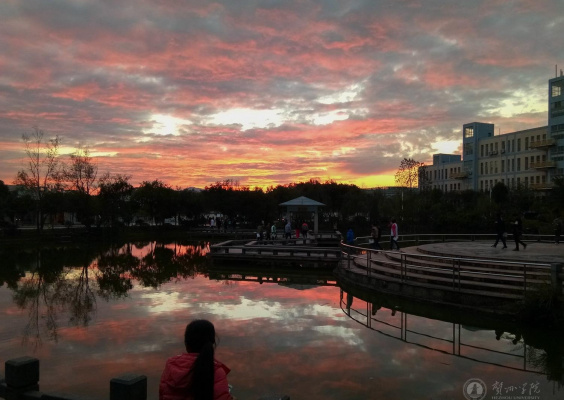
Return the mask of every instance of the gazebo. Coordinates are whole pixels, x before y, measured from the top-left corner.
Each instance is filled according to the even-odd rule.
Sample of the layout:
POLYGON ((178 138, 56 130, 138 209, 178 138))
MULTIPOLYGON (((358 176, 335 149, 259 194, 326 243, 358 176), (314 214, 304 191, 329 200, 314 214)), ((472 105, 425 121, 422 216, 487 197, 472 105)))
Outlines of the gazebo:
POLYGON ((318 234, 318 207, 326 205, 312 199, 302 196, 295 199, 279 204, 281 206, 286 206, 286 211, 287 219, 290 220, 293 213, 314 213, 314 229, 313 227, 314 234, 318 234))

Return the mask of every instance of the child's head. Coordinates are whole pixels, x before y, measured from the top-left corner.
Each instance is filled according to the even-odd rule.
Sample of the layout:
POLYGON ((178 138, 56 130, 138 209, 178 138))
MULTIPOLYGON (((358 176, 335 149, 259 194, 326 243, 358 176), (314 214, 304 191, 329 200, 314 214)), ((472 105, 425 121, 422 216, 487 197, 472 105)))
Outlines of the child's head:
POLYGON ((187 352, 196 353, 200 353, 205 344, 210 344, 215 347, 216 341, 215 329, 213 324, 209 321, 205 320, 194 320, 187 325, 185 332, 184 340, 187 352))

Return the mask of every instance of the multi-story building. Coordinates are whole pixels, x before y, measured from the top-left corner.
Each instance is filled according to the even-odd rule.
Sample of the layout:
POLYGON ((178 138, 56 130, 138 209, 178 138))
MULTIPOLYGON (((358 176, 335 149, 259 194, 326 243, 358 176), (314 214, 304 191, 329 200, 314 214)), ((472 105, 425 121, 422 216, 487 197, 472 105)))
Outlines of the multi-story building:
POLYGON ((540 127, 494 136, 495 128, 493 124, 476 122, 464 124, 462 128, 462 155, 434 154, 432 165, 423 167, 419 182, 419 188, 435 188, 445 191, 477 190, 488 191, 499 181, 511 188, 522 186, 537 190, 547 190, 553 187, 554 177, 564 176, 564 77, 561 72, 561 76, 549 80, 549 101, 548 126, 540 127))

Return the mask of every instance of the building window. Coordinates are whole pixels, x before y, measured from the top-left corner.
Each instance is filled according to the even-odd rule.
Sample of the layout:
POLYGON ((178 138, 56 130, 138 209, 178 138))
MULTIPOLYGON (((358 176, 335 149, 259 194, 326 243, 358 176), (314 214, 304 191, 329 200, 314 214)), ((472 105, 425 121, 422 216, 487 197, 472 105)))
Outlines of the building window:
POLYGON ((528 162, 529 160, 526 156, 525 158, 525 170, 528 170, 529 168, 529 164, 528 162))
POLYGON ((528 150, 529 148, 529 139, 527 136, 525 139, 525 150, 528 150))
POLYGON ((474 127, 465 127, 464 130, 464 138, 472 138, 474 135, 474 127))
POLYGON ((514 173, 515 169, 515 159, 512 159, 511 162, 511 171, 513 171, 514 173))
POLYGON ((480 156, 483 157, 484 155, 484 147, 483 143, 480 147, 480 156))
POLYGON ((504 173, 505 171, 505 160, 501 160, 501 172, 504 173))
POLYGON ((562 86, 564 85, 564 81, 560 81, 552 83, 551 88, 551 97, 556 97, 562 95, 562 86))
POLYGON ((517 142, 517 151, 520 152, 521 150, 521 139, 518 139, 517 142))
POLYGON ((484 173, 484 167, 483 163, 480 163, 480 174, 483 175, 484 173))
POLYGON ((467 155, 473 155, 473 143, 464 143, 463 148, 464 146, 464 154, 467 155))
POLYGON ((520 158, 518 158, 517 161, 517 170, 518 172, 521 171, 521 167, 520 158))
POLYGON ((524 179, 524 183, 525 187, 528 187, 528 177, 525 177, 524 179))

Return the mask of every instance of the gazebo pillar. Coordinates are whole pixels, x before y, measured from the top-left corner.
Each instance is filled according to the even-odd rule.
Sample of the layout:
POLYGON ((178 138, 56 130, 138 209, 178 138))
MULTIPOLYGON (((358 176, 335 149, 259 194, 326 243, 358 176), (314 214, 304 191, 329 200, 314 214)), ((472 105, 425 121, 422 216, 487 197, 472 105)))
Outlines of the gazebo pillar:
POLYGON ((316 206, 314 214, 314 234, 317 235, 318 233, 318 209, 316 206))

